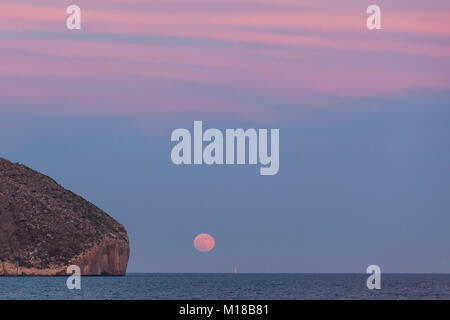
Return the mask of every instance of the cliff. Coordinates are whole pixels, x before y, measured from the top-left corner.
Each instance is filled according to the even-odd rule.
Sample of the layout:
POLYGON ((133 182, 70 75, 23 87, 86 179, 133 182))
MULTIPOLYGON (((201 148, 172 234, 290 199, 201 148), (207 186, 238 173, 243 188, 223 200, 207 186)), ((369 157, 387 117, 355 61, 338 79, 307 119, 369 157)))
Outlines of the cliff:
POLYGON ((7 160, 0 158, 0 275, 66 275, 66 270, 69 265, 78 265, 81 269, 81 275, 125 275, 129 256, 129 240, 124 227, 100 209, 72 192, 63 188, 50 178, 20 164, 14 164, 7 160))

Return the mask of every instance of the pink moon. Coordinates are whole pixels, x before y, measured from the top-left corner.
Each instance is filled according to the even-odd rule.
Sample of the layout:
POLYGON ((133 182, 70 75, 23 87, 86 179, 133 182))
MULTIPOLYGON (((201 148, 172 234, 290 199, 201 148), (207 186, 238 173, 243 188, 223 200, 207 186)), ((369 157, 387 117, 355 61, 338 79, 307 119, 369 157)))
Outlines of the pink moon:
POLYGON ((207 252, 211 251, 214 247, 215 246, 215 242, 214 238, 210 235, 206 233, 202 233, 197 235, 194 240, 194 247, 200 252, 207 252))

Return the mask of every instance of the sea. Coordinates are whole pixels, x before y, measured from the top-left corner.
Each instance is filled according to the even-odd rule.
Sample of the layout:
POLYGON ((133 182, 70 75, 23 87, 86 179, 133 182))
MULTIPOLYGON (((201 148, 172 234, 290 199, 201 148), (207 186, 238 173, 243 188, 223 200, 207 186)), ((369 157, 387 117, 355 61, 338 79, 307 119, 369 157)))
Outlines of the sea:
POLYGON ((364 274, 215 274, 211 273, 201 274, 192 274, 132 273, 122 277, 101 277, 89 276, 81 277, 81 289, 69 290, 66 284, 67 277, 0 277, 0 299, 67 300, 111 300, 127 300, 131 299, 146 300, 171 299, 194 300, 203 299, 218 300, 281 300, 325 299, 327 300, 352 299, 450 299, 450 274, 381 274, 381 289, 369 290, 366 285, 368 275, 364 274))

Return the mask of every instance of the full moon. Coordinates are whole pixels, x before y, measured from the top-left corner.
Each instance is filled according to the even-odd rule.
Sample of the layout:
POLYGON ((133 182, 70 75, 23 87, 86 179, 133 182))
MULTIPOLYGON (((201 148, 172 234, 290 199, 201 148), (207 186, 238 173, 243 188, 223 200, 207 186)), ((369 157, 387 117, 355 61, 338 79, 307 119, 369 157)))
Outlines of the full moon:
POLYGON ((215 246, 215 242, 214 238, 210 235, 206 233, 202 233, 197 235, 194 240, 194 247, 200 252, 207 252, 211 251, 214 247, 215 246))

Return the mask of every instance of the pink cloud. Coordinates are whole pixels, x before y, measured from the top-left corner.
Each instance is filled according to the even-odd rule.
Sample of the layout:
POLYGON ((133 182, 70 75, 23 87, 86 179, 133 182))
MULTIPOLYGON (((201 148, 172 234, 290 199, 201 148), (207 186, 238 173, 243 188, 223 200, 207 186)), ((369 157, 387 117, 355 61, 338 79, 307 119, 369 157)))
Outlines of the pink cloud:
POLYGON ((257 101, 280 101, 280 109, 285 101, 300 108, 311 107, 319 96, 354 98, 401 94, 409 90, 448 90, 450 86, 449 68, 450 52, 450 7, 446 5, 425 10, 391 3, 383 13, 383 30, 372 32, 365 29, 365 7, 352 0, 342 6, 330 1, 288 1, 252 0, 219 2, 178 0, 149 2, 134 0, 124 5, 119 1, 104 3, 84 0, 79 2, 83 10, 83 31, 72 32, 65 29, 65 9, 56 1, 44 1, 39 6, 28 1, 5 1, 0 4, 0 39, 2 43, 0 69, 0 79, 2 95, 28 109, 27 102, 52 111, 69 99, 58 111, 77 113, 137 114, 146 113, 162 114, 198 112, 241 115, 247 117, 263 114, 267 117, 277 117, 281 112, 259 107, 257 101), (149 88, 136 82, 137 89, 127 87, 130 77, 150 83, 149 88), (144 97, 150 92, 152 104, 144 97), (166 85, 157 88, 158 79, 166 85), (60 85, 54 90, 55 78, 60 85), (227 92, 239 93, 228 97, 227 92), (10 84, 8 78, 16 80, 10 84))

